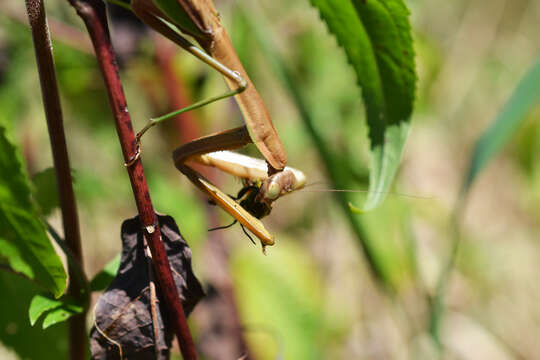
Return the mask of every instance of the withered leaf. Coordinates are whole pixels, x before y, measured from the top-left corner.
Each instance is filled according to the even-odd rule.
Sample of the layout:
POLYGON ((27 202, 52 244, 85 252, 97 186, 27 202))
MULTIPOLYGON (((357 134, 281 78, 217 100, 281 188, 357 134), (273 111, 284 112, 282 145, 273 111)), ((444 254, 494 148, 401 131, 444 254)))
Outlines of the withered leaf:
MULTIPOLYGON (((99 299, 95 309, 95 319, 90 336, 90 346, 93 359, 168 359, 172 339, 174 333, 165 307, 160 300, 159 288, 155 282, 150 261, 145 252, 145 243, 138 215, 123 222, 121 230, 122 244, 122 254, 120 266, 115 278, 105 292, 99 299)), ((201 285, 192 272, 191 261, 191 250, 183 239, 173 218, 169 216, 157 215, 164 244, 171 267, 176 286, 181 298, 186 316, 191 312, 196 304, 204 295, 201 285)))

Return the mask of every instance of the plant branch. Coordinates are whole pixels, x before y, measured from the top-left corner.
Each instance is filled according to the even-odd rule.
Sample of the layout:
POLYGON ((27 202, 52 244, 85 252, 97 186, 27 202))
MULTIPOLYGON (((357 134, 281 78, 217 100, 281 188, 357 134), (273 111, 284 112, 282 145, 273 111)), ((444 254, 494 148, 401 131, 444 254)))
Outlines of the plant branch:
MULTIPOLYGON (((82 268, 83 262, 78 215, 72 181, 61 108, 52 52, 52 49, 43 0, 26 0, 26 6, 32 34, 41 87, 42 94, 57 181, 65 240, 68 248, 82 268)), ((87 348, 85 313, 72 317, 69 321, 69 347, 70 359, 82 359, 86 356, 87 348)), ((85 285, 77 275, 76 269, 70 264, 68 268, 70 281, 67 293, 77 299, 82 299, 86 303, 88 296, 85 285)))
MULTIPOLYGON (((127 168, 144 235, 151 250, 153 265, 163 298, 180 345, 180 349, 185 360, 197 359, 194 344, 186 320, 184 311, 172 276, 168 259, 161 238, 161 234, 150 196, 141 160, 139 159, 127 168)), ((79 15, 84 21, 91 38, 108 94, 124 158, 126 163, 133 159, 137 151, 137 144, 118 71, 116 57, 113 50, 109 33, 104 3, 99 0, 69 0, 79 15)))

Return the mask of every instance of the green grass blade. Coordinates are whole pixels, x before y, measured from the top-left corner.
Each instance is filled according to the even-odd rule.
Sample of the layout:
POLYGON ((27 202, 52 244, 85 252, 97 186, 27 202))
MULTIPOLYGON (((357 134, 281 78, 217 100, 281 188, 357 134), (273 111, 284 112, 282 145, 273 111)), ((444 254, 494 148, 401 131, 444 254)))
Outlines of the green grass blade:
POLYGON ((540 101, 540 61, 539 59, 521 80, 508 101, 503 108, 498 114, 494 122, 478 140, 475 145, 473 153, 467 173, 463 183, 462 192, 466 192, 470 187, 477 176, 480 172, 497 152, 507 143, 516 132, 519 127, 526 119, 527 112, 536 104, 540 101))
POLYGON ((452 274, 458 254, 461 241, 461 233, 460 222, 469 189, 480 172, 511 138, 526 119, 527 112, 531 110, 534 105, 540 102, 540 59, 532 67, 521 80, 505 105, 499 113, 493 123, 476 142, 467 172, 464 178, 463 184, 450 220, 450 227, 452 231, 452 247, 446 263, 438 279, 436 292, 431 302, 429 325, 429 333, 442 351, 442 343, 440 331, 445 310, 444 299, 452 274))

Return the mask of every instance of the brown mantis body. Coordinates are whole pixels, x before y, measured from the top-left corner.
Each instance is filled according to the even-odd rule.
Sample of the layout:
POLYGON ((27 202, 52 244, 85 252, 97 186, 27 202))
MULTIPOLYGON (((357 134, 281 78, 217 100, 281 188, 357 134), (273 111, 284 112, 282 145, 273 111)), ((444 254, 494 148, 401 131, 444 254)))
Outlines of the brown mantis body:
MULTIPOLYGON (((154 0, 132 0, 131 9, 147 24, 195 56, 222 73, 231 91, 219 96, 198 102, 184 109, 151 120, 137 135, 138 142, 147 130, 159 122, 185 111, 197 108, 217 100, 234 95, 244 117, 245 125, 240 127, 199 138, 176 149, 172 154, 175 165, 187 178, 216 203, 259 238, 263 247, 274 244, 274 239, 259 219, 269 214, 271 210, 272 202, 281 196, 303 187, 305 183, 305 176, 300 171, 286 167, 287 159, 285 150, 274 127, 268 111, 262 99, 243 67, 237 55, 213 5, 210 0, 154 0), (215 167, 247 180, 246 186, 240 191, 242 197, 240 204, 223 192, 186 163, 196 161, 202 164, 215 167), (254 143, 264 157, 264 161, 229 152, 249 144, 254 143), (194 46, 182 36, 180 32, 193 36, 206 52, 194 46), (169 10, 166 15, 164 9, 169 10)), ((129 162, 128 166, 138 158, 139 154, 129 162)))

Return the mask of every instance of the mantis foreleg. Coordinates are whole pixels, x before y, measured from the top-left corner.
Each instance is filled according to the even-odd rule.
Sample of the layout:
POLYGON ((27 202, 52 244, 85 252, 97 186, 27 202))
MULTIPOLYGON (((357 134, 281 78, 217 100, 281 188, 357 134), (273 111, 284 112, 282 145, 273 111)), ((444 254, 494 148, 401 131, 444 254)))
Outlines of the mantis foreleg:
POLYGON ((209 152, 227 149, 227 150, 236 149, 244 146, 251 142, 249 135, 245 126, 203 137, 188 143, 173 151, 173 159, 176 167, 180 171, 195 185, 221 207, 259 238, 263 247, 274 244, 274 240, 272 236, 266 229, 260 220, 256 218, 247 211, 229 196, 220 190, 202 175, 185 163, 190 160, 195 160, 200 156, 209 152))

